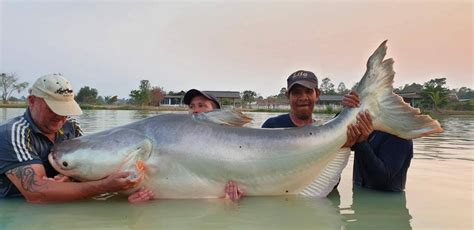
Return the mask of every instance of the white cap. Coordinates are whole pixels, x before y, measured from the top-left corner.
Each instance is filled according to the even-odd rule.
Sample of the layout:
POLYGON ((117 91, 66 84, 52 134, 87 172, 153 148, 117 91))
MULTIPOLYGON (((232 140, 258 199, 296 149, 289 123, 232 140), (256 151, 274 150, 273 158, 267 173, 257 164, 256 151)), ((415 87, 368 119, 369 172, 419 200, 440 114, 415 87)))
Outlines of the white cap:
POLYGON ((82 115, 82 110, 74 99, 74 94, 73 89, 71 85, 62 75, 58 74, 51 74, 40 77, 33 85, 29 90, 30 94, 44 99, 47 104, 52 111, 57 114, 63 116, 82 115))

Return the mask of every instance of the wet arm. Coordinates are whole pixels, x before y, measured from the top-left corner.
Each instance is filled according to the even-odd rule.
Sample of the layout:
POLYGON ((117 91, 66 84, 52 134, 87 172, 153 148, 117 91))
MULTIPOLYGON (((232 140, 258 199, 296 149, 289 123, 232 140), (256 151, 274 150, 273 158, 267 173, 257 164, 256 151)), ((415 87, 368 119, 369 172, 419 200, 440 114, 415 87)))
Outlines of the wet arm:
POLYGON ((29 203, 45 203, 60 202, 76 200, 87 198, 103 193, 116 191, 124 189, 131 185, 130 181, 124 178, 129 175, 127 173, 123 173, 115 178, 108 178, 97 181, 89 182, 59 182, 43 179, 46 175, 43 165, 39 164, 32 164, 22 166, 9 170, 6 174, 7 176, 19 190, 29 203))

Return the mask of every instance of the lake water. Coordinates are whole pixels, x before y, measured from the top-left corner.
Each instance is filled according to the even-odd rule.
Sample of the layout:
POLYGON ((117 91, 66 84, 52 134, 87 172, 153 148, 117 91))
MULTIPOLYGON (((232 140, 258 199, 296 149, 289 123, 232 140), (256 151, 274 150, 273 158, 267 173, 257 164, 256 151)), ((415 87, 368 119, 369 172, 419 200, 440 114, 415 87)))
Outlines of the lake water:
MULTIPOLYGON (((473 229, 474 194, 473 190, 474 178, 474 116, 451 116, 438 119, 446 132, 414 140, 415 155, 408 173, 406 189, 405 193, 392 193, 373 191, 352 186, 352 157, 343 172, 341 182, 337 190, 327 198, 309 198, 294 196, 268 197, 245 197, 238 204, 219 199, 203 200, 157 200, 146 203, 131 205, 122 197, 113 197, 106 200, 88 200, 61 204, 39 205, 28 204, 22 199, 12 199, 0 200, 0 229, 416 229, 473 229)), ((129 111, 89 110, 79 117, 83 131, 90 133, 128 123, 159 113, 147 111, 129 111)), ((23 113, 25 109, 8 109, 0 108, 0 122, 23 113)), ((247 113, 255 119, 249 126, 258 127, 267 117, 278 115, 274 113, 247 113)), ((329 119, 330 115, 315 115, 323 121, 329 119)))

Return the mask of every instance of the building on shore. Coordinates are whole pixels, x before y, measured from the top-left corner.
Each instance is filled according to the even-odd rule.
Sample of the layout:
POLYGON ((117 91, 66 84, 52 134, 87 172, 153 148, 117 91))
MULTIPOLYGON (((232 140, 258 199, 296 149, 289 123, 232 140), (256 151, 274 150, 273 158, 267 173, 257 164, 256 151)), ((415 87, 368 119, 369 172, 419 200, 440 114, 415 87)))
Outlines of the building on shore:
MULTIPOLYGON (((223 108, 230 109, 242 107, 240 92, 236 91, 203 91, 216 97, 223 108)), ((271 99, 267 98, 268 99, 259 99, 251 105, 253 109, 287 110, 289 111, 290 107, 287 99, 279 99, 275 98, 271 99)), ((315 110, 319 111, 326 110, 329 108, 333 110, 338 110, 342 108, 342 103, 343 95, 320 95, 319 99, 316 103, 315 110)), ((405 102, 410 104, 413 107, 421 107, 422 97, 419 93, 414 92, 412 93, 403 93, 397 94, 402 97, 405 102)), ((184 95, 166 95, 160 105, 171 106, 185 107, 183 100, 184 95)), ((450 95, 450 99, 458 99, 454 96, 450 95)))
MULTIPOLYGON (((240 92, 236 91, 201 91, 210 94, 217 98, 219 102, 223 108, 231 108, 240 107, 241 103, 241 101, 240 92)), ((164 99, 161 101, 161 105, 170 106, 186 107, 185 106, 183 101, 184 95, 165 95, 164 99)))

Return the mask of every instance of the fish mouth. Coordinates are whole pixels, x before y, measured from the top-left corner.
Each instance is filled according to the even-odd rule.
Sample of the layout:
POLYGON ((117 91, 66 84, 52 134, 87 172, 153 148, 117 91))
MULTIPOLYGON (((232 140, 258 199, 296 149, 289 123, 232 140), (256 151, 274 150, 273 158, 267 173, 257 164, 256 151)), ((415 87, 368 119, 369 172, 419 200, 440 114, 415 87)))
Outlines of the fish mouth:
POLYGON ((61 173, 65 171, 67 171, 73 169, 72 167, 66 168, 61 166, 57 161, 57 159, 56 152, 52 151, 54 152, 50 152, 50 154, 48 156, 48 160, 52 166, 55 170, 61 173))

